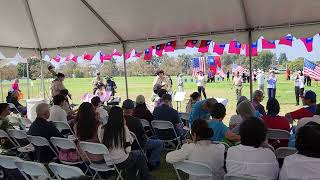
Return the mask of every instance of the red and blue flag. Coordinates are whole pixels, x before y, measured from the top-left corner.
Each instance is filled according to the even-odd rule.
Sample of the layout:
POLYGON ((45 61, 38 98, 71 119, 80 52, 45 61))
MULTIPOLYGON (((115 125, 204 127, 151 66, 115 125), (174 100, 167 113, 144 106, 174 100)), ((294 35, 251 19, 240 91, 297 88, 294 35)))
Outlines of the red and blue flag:
POLYGON ((233 40, 231 42, 230 40, 229 46, 229 50, 228 52, 232 54, 240 54, 241 48, 241 43, 239 41, 233 40))
POLYGON ((313 37, 309 37, 307 38, 301 38, 301 40, 304 44, 306 48, 307 52, 311 52, 313 49, 313 37))
POLYGON ((60 54, 57 54, 56 56, 52 58, 53 60, 59 63, 61 59, 61 58, 60 54))
POLYGON ((145 52, 144 56, 144 60, 151 61, 152 59, 152 53, 153 49, 154 48, 150 47, 146 49, 145 48, 144 54, 145 52))
POLYGON ((262 39, 262 48, 265 49, 275 49, 276 48, 275 41, 274 40, 270 41, 266 39, 262 39))
POLYGON ((187 40, 187 42, 185 44, 186 47, 194 48, 197 44, 198 42, 198 40, 187 40))
POLYGON ((166 44, 159 44, 158 46, 157 44, 155 48, 156 50, 155 54, 159 56, 160 58, 162 56, 165 45, 166 44))
POLYGON ((215 43, 213 48, 213 52, 217 53, 218 55, 222 55, 224 51, 225 45, 226 44, 221 44, 215 43))
POLYGON ((169 41, 171 42, 167 42, 164 49, 165 52, 174 52, 174 51, 176 47, 176 41, 169 41))
POLYGON ((201 40, 200 46, 199 47, 198 52, 205 53, 207 53, 209 49, 210 43, 211 45, 211 40, 201 40))
POLYGON ((85 52, 83 55, 83 59, 86 60, 91 61, 92 60, 94 56, 92 54, 88 53, 85 52))
POLYGON ((113 53, 111 54, 112 58, 114 56, 118 56, 119 57, 123 55, 115 49, 114 49, 113 53))
POLYGON ((141 51, 139 52, 135 50, 135 51, 134 55, 135 53, 134 57, 139 57, 137 58, 142 57, 140 56, 144 53, 141 51))
POLYGON ((279 44, 283 45, 292 46, 293 38, 293 36, 292 35, 289 35, 285 36, 281 38, 280 37, 279 44))
MULTIPOLYGON (((257 56, 258 55, 257 46, 257 41, 255 42, 253 42, 251 46, 251 56, 257 56)), ((249 45, 248 44, 244 45, 246 46, 246 55, 248 58, 249 54, 249 45)))

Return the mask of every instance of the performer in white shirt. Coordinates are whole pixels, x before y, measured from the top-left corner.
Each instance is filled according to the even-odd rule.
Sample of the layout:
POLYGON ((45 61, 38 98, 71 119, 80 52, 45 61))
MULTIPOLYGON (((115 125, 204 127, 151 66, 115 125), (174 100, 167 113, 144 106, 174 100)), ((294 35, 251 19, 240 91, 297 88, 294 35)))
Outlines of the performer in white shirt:
POLYGON ((178 81, 177 79, 178 83, 178 92, 184 92, 184 83, 182 74, 179 74, 178 77, 178 81))
POLYGON ((205 86, 207 81, 207 79, 204 74, 204 72, 200 71, 198 72, 198 76, 196 76, 198 91, 201 96, 201 92, 203 94, 204 98, 204 99, 208 99, 207 98, 205 90, 205 86))
POLYGON ((265 76, 264 78, 264 72, 262 70, 258 70, 258 73, 256 77, 258 85, 258 90, 262 91, 264 94, 264 80, 265 76))
POLYGON ((241 77, 239 72, 238 71, 236 75, 233 79, 233 86, 235 87, 236 97, 237 101, 242 95, 243 81, 242 77, 241 77))
POLYGON ((275 75, 275 71, 273 70, 271 70, 270 73, 269 77, 267 81, 267 82, 268 98, 271 99, 271 98, 275 98, 276 96, 276 87, 277 79, 275 75))
POLYGON ((295 93, 296 101, 296 105, 299 105, 300 95, 300 82, 301 84, 300 79, 300 77, 298 73, 297 73, 295 78, 291 78, 294 80, 295 93))
MULTIPOLYGON (((300 97, 303 97, 304 93, 305 81, 305 76, 304 76, 302 71, 300 71, 300 97)), ((304 103, 303 105, 305 105, 304 103)))

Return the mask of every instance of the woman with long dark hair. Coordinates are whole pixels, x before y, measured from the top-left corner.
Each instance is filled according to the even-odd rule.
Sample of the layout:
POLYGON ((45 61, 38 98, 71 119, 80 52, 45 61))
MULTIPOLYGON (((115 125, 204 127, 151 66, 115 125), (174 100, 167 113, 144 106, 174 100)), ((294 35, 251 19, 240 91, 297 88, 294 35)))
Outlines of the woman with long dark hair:
POLYGON ((125 168, 128 172, 128 176, 131 179, 140 179, 147 180, 151 179, 147 165, 143 155, 140 150, 131 151, 131 145, 133 141, 128 128, 125 124, 124 116, 123 111, 120 107, 115 106, 110 109, 108 123, 101 128, 99 128, 98 136, 100 141, 107 147, 110 153, 110 156, 115 164, 116 164, 118 168, 123 169, 125 168), (136 177, 136 173, 139 169, 140 176, 136 177))
MULTIPOLYGON (((97 132, 98 131, 98 127, 102 124, 97 120, 93 105, 91 103, 85 102, 80 105, 80 106, 77 114, 75 119, 75 123, 73 127, 73 129, 75 133, 75 135, 79 141, 85 141, 90 142, 99 143, 97 132)), ((88 158, 92 161, 98 162, 103 160, 103 157, 99 155, 95 155, 88 153, 87 154, 88 158)), ((86 158, 84 154, 80 149, 80 153, 81 157, 86 159, 86 158)))

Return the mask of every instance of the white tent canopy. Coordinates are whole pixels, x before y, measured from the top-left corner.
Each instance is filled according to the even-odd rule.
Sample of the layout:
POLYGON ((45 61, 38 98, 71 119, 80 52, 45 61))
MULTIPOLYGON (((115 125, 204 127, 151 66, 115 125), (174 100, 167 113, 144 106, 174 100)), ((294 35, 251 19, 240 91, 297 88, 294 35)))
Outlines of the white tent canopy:
POLYGON ((72 51, 79 51, 83 53, 82 49, 89 52, 95 52, 100 49, 109 51, 121 47, 120 43, 125 43, 127 49, 135 48, 140 50, 160 42, 165 42, 169 39, 178 39, 181 45, 187 38, 202 39, 211 39, 217 42, 227 42, 235 38, 242 42, 248 42, 248 30, 252 31, 252 36, 254 40, 262 35, 270 39, 277 39, 289 33, 298 37, 314 35, 319 32, 320 15, 318 11, 320 7, 320 1, 316 0, 212 0, 185 0, 181 1, 175 0, 163 0, 159 1, 153 0, 76 0, 0 0, 0 51, 7 57, 12 57, 17 51, 17 47, 22 56, 31 56, 35 50, 45 50, 53 54, 57 51, 63 54, 72 51))

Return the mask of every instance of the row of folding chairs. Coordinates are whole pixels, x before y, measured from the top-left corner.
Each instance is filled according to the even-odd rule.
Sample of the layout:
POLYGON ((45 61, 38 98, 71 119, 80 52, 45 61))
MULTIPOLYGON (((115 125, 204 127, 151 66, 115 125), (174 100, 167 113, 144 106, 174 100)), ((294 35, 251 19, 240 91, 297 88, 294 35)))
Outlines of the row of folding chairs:
POLYGON ((38 178, 36 179, 65 179, 83 176, 85 175, 80 168, 73 166, 55 163, 50 163, 49 162, 48 167, 53 174, 52 178, 48 170, 43 164, 36 162, 26 161, 14 156, 8 156, 0 155, 0 166, 3 168, 10 170, 19 170, 26 180, 38 178))

